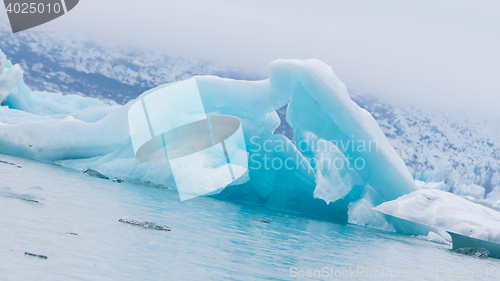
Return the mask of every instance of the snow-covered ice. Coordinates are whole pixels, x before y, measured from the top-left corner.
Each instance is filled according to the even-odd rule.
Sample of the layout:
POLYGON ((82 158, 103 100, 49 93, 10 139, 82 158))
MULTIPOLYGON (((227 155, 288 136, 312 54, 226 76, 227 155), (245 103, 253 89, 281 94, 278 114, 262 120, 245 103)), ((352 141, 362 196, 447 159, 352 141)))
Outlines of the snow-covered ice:
POLYGON ((435 228, 441 236, 451 242, 451 237, 445 231, 450 231, 464 235, 492 242, 500 243, 500 212, 485 206, 474 203, 451 193, 435 189, 421 189, 403 196, 393 201, 386 202, 374 208, 385 214, 435 228))

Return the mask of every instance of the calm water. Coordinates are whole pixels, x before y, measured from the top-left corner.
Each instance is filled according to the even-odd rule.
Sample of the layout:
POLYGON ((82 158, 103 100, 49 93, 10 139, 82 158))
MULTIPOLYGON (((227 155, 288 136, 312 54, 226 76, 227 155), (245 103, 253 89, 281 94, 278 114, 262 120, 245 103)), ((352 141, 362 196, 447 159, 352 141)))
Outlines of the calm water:
POLYGON ((0 163, 0 280, 254 280, 258 279, 281 280, 295 280, 299 270, 321 270, 326 267, 324 277, 311 279, 367 279, 366 270, 371 270, 373 275, 392 273, 392 280, 406 273, 409 280, 444 280, 447 268, 451 279, 481 280, 496 280, 500 278, 485 278, 486 273, 500 276, 500 260, 469 257, 452 252, 449 246, 426 241, 412 237, 349 225, 342 225, 268 210, 264 208, 230 203, 209 198, 198 198, 181 203, 174 191, 97 179, 58 167, 0 154, 0 160, 15 162, 17 166, 0 163), (168 225, 172 232, 156 231, 117 222, 120 218, 126 217, 168 225), (358 266, 366 271, 356 276, 335 278, 335 274, 347 274, 350 267, 354 272, 358 266), (459 267, 470 267, 475 277, 453 278, 452 273, 459 275, 466 270, 459 267), (26 252, 47 256, 47 259, 25 255, 26 252), (436 270, 437 266, 439 277, 429 276, 429 270, 436 270), (40 203, 19 199, 37 199, 40 203), (266 223, 253 220, 253 218, 270 221, 266 223), (477 278, 480 272, 483 278, 477 278))

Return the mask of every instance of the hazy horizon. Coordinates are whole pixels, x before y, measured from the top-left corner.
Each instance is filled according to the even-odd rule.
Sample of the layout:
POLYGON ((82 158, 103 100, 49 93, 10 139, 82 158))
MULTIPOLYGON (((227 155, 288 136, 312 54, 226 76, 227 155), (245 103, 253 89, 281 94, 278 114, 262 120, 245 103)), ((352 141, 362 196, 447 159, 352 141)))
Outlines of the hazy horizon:
MULTIPOLYGON (((349 88, 359 92, 378 94, 395 100, 460 110, 468 109, 472 111, 500 116, 496 108, 500 103, 500 35, 498 28, 500 24, 500 2, 486 0, 471 2, 462 0, 456 1, 376 1, 327 2, 317 1, 242 1, 238 2, 189 0, 178 3, 168 3, 158 0, 150 0, 142 2, 126 0, 117 1, 111 0, 103 1, 89 0, 81 1, 70 13, 27 32, 58 32, 89 37, 95 40, 135 46, 170 55, 195 58, 218 63, 266 77, 268 73, 268 63, 278 58, 320 59, 332 67, 334 71, 349 88)), ((5 21, 7 17, 4 7, 0 19, 5 21)))

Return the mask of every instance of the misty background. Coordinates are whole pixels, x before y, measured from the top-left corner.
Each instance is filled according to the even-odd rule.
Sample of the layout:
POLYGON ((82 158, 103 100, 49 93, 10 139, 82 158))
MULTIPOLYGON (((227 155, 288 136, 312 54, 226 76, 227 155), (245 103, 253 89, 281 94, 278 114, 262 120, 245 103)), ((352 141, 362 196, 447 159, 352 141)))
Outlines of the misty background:
MULTIPOLYGON (((190 57, 218 63, 267 77, 269 63, 277 58, 320 59, 329 65, 351 91, 377 94, 395 100, 443 108, 500 116, 497 108, 500 103, 500 2, 481 0, 477 1, 451 0, 430 1, 426 0, 412 1, 286 1, 282 0, 224 1, 220 0, 206 1, 196 0, 174 1, 150 0, 141 1, 121 0, 81 0, 77 6, 66 15, 43 25, 23 32, 53 32, 84 36, 100 41, 135 46, 174 56, 190 57)), ((0 21, 8 21, 3 5, 0 11, 0 21)))

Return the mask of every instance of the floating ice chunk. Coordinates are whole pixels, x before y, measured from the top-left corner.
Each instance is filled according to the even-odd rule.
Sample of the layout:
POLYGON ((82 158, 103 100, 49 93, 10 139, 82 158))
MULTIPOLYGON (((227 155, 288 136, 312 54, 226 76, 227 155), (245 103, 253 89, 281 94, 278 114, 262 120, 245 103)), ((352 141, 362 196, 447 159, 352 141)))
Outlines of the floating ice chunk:
POLYGON ((114 182, 120 183, 127 182, 134 184, 146 186, 150 187, 166 189, 171 190, 169 189, 172 189, 167 186, 160 184, 156 184, 149 181, 145 181, 135 178, 136 179, 131 179, 127 177, 119 177, 112 180, 114 182))
POLYGON ((25 252, 25 255, 36 257, 43 259, 47 259, 48 257, 44 255, 41 255, 28 252, 25 252))
POLYGON ((464 248, 460 248, 456 250, 456 252, 462 254, 472 256, 479 258, 488 258, 488 257, 490 253, 489 251, 483 248, 476 248, 466 247, 464 248))
POLYGON ((133 225, 142 227, 146 229, 158 230, 163 231, 171 231, 170 228, 164 225, 161 225, 156 223, 133 219, 126 217, 122 217, 124 218, 119 219, 119 222, 125 223, 133 225))
POLYGON ((84 170, 83 169, 82 174, 85 174, 89 176, 98 178, 103 179, 109 180, 109 178, 103 175, 97 171, 93 170, 89 168, 88 168, 84 170))
POLYGON ((482 205, 474 203, 451 193, 433 189, 421 189, 392 201, 386 202, 374 208, 375 209, 385 214, 435 228, 442 237, 450 241, 450 237, 445 231, 449 231, 475 238, 498 243, 500 240, 500 212, 482 205))

